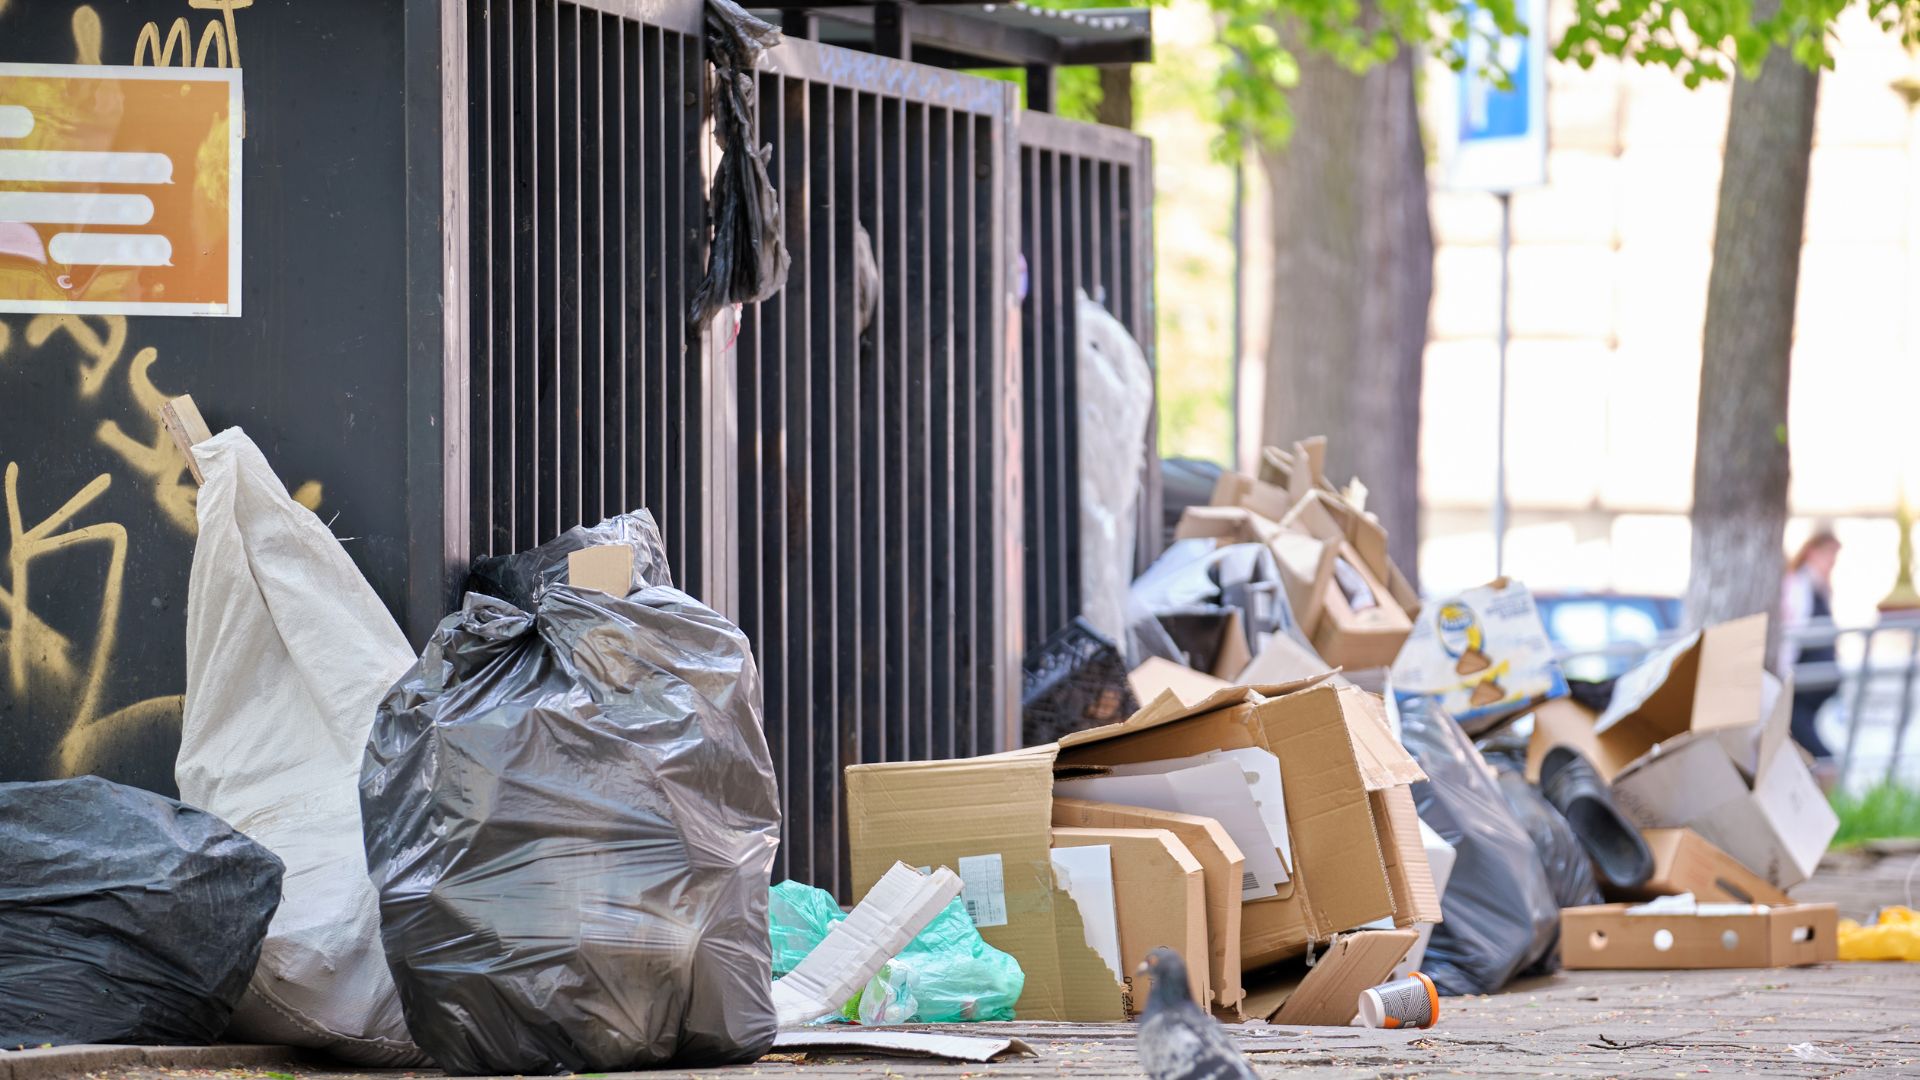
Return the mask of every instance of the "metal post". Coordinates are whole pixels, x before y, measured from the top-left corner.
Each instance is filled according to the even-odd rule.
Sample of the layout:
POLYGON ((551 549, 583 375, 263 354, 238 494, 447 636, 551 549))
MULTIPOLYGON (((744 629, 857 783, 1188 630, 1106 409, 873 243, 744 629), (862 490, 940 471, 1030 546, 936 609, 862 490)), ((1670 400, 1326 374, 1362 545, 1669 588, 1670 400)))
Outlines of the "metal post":
POLYGON ((1505 574, 1505 548, 1509 517, 1506 471, 1507 461, 1507 351, 1509 332, 1509 275, 1511 194, 1505 191, 1496 193, 1500 208, 1499 253, 1499 311, 1496 336, 1498 365, 1497 371, 1496 468, 1493 512, 1494 572, 1497 579, 1505 574))

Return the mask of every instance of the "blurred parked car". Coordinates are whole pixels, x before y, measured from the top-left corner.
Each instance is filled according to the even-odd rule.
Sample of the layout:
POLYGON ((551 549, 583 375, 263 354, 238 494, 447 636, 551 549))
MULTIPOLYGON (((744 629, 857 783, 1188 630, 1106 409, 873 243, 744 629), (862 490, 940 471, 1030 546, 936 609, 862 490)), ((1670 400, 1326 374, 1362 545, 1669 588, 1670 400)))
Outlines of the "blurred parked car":
POLYGON ((1675 597, 1642 594, 1537 592, 1534 597, 1546 631, 1565 658, 1566 674, 1571 678, 1595 680, 1619 675, 1636 663, 1652 647, 1672 637, 1681 627, 1682 601, 1675 597))

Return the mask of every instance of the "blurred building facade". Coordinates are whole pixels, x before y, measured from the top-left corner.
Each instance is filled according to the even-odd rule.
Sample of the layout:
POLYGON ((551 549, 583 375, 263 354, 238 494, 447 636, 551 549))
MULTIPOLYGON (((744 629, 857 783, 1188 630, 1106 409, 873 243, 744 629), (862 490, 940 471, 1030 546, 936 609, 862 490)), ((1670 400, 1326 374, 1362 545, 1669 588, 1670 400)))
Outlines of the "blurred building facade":
MULTIPOLYGON (((1689 91, 1667 70, 1603 63, 1587 71, 1557 62, 1549 67, 1549 185, 1513 196, 1509 350, 1508 479, 1513 516, 1506 568, 1538 588, 1682 594, 1685 587, 1700 346, 1729 92, 1724 84, 1689 91)), ((1912 84, 1920 65, 1855 9, 1839 24, 1836 70, 1822 74, 1801 269, 1789 427, 1793 474, 1788 544, 1796 545, 1817 519, 1832 520, 1845 545, 1835 582, 1837 617, 1844 623, 1865 621, 1893 581, 1897 535, 1893 514, 1901 487, 1920 492, 1920 123, 1900 84, 1912 84)), ((1491 574, 1499 216, 1495 197, 1436 188, 1432 203, 1438 255, 1423 397, 1423 585, 1434 590, 1476 582, 1491 574)), ((1569 6, 1556 3, 1552 39, 1569 16, 1569 6)), ((1447 86, 1439 68, 1429 86, 1447 86)))

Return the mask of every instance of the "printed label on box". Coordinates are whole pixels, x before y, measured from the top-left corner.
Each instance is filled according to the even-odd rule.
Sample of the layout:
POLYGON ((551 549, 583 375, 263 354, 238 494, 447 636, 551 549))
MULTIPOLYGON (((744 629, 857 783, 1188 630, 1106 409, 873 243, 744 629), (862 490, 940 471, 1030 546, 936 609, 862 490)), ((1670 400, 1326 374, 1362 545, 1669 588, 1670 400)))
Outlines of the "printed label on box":
POLYGON ((1002 857, 998 852, 992 854, 963 857, 958 860, 958 872, 963 882, 961 898, 967 912, 977 927, 984 928, 1007 925, 1008 920, 1003 875, 1002 857))

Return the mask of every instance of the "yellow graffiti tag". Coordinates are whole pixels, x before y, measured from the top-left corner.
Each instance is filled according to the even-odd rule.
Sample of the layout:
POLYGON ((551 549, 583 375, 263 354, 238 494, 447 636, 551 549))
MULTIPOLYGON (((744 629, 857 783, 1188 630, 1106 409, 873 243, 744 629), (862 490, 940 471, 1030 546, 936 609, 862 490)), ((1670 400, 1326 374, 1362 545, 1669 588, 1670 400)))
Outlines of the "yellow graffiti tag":
MULTIPOLYGON (((189 0, 189 9, 221 12, 221 19, 207 23, 202 32, 191 66, 205 68, 210 47, 217 51, 218 67, 240 68, 241 64, 235 12, 252 7, 254 0, 189 0)), ((137 35, 134 60, 135 66, 171 66, 174 52, 178 47, 182 66, 186 65, 192 40, 192 30, 187 17, 181 16, 173 21, 163 43, 158 22, 147 22, 137 35)))
POLYGON ((87 65, 98 65, 102 63, 102 25, 100 17, 90 5, 82 4, 75 9, 71 24, 76 47, 76 64, 87 65))
POLYGON ((148 373, 158 357, 157 349, 148 346, 135 355, 128 375, 131 392, 147 422, 151 434, 145 443, 131 437, 113 420, 102 421, 96 430, 97 439, 120 457, 129 468, 152 483, 156 504, 171 522, 189 534, 197 531, 196 501, 197 489, 187 480, 188 464, 184 454, 172 440, 161 420, 161 410, 170 398, 153 385, 148 373))
POLYGON ((155 697, 102 716, 99 709, 117 639, 118 620, 123 594, 129 535, 121 524, 109 522, 58 532, 111 486, 111 477, 103 473, 82 488, 55 512, 28 528, 19 501, 19 465, 9 462, 4 473, 4 501, 8 532, 7 585, 0 588, 0 612, 6 616, 7 633, 0 640, 6 647, 9 685, 14 696, 25 696, 31 674, 49 677, 69 694, 78 694, 69 727, 59 747, 60 769, 68 776, 91 770, 99 751, 118 742, 126 734, 153 723, 177 723, 185 701, 182 695, 155 697), (76 682, 72 642, 30 611, 30 567, 36 559, 86 544, 105 544, 109 553, 91 653, 76 682))
POLYGON ((96 396, 124 350, 128 333, 126 317, 117 315, 95 316, 106 329, 105 336, 87 323, 85 316, 66 314, 47 314, 38 316, 29 323, 25 335, 28 344, 38 349, 57 331, 65 331, 93 362, 80 364, 82 397, 96 396))

